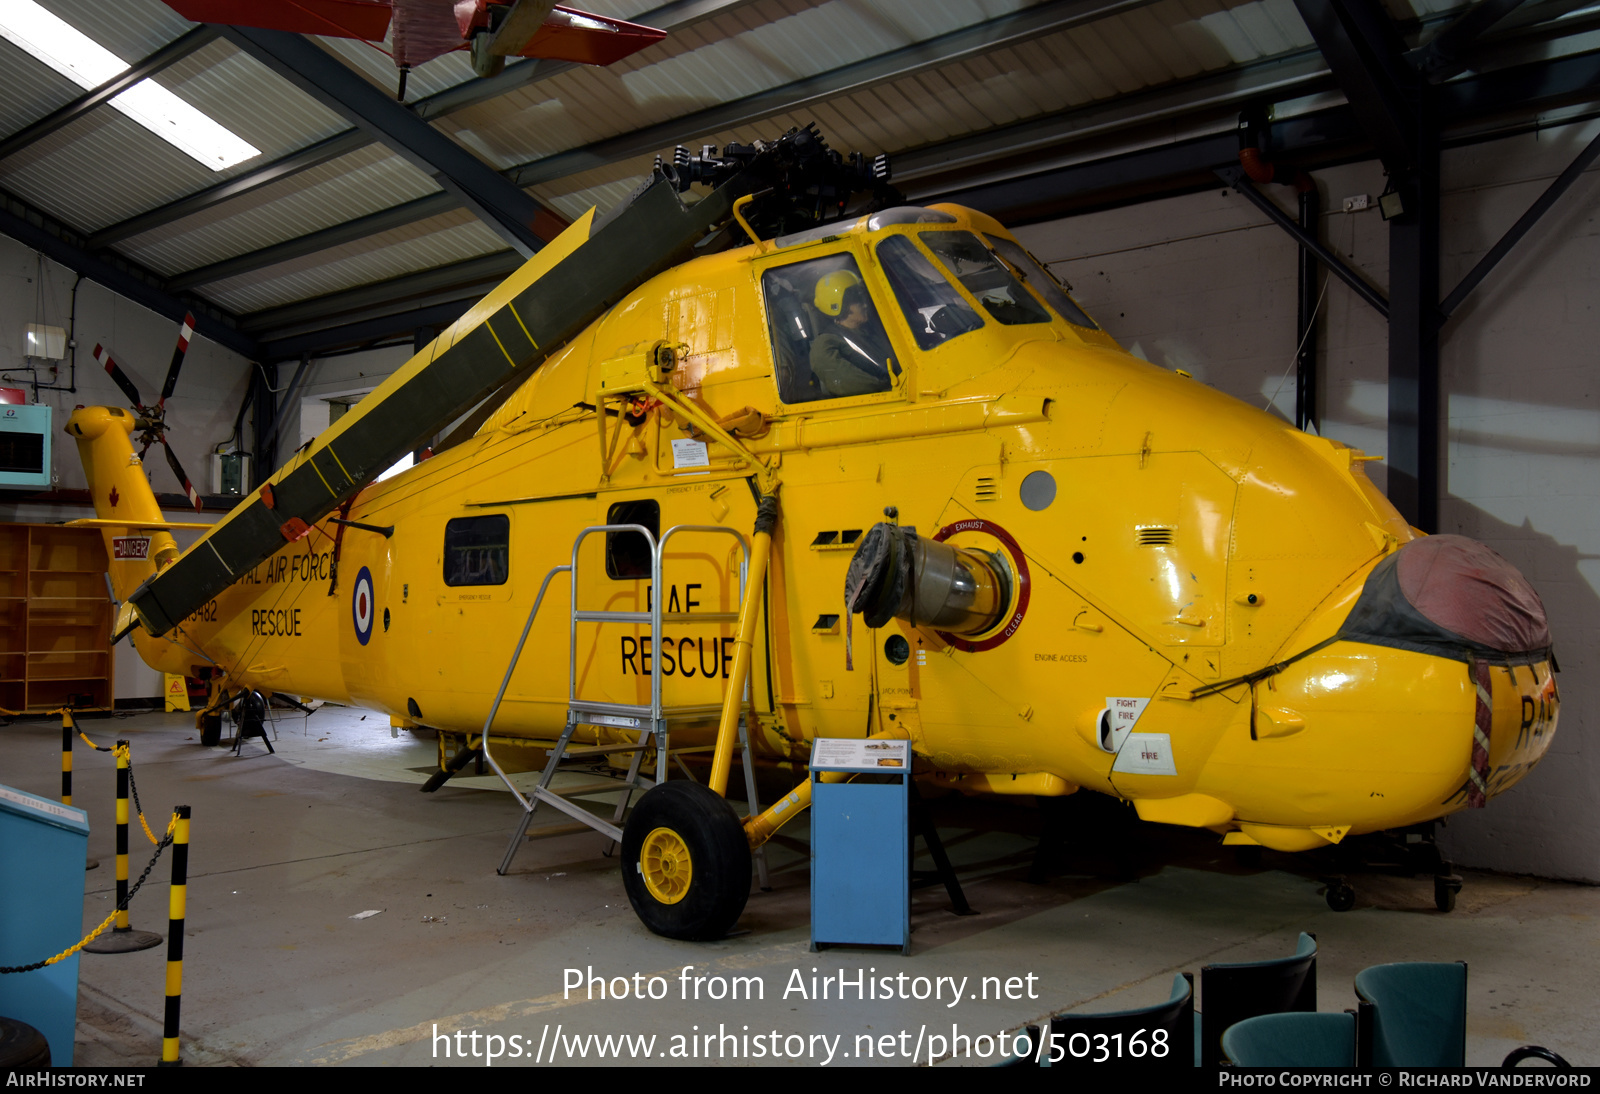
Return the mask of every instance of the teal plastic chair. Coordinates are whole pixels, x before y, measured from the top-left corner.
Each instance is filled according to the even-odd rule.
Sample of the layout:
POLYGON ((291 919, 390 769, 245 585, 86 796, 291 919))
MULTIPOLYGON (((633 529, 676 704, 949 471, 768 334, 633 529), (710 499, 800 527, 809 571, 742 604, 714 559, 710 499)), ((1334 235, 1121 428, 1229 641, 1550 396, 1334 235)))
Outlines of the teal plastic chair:
POLYGON ((1064 1057, 1051 1066, 1093 1063, 1100 1050, 1093 1046, 1113 1044, 1128 1046, 1139 1036, 1142 1055, 1135 1057, 1125 1053, 1114 1061, 1193 1067, 1196 1055, 1192 1039, 1195 1030, 1192 976, 1180 972, 1174 976, 1172 991, 1168 1001, 1151 1006, 1122 1011, 1095 1013, 1070 1012, 1052 1015, 1049 1031, 1064 1057), (1163 1030, 1162 1053, 1159 1057, 1143 1046, 1154 1046, 1153 1038, 1156 1030, 1163 1030))
POLYGON ((1297 950, 1292 956, 1260 962, 1208 965, 1201 968, 1201 994, 1203 1010, 1195 1015, 1196 1065, 1215 1067, 1220 1061, 1222 1053, 1221 1039, 1225 1031, 1243 1020, 1262 1015, 1286 1012, 1316 1013, 1316 938, 1303 931, 1299 936, 1297 950))
POLYGON ((1362 1054, 1364 1065, 1378 1067, 1462 1067, 1465 1063, 1467 965, 1463 962, 1447 963, 1410 962, 1379 965, 1362 970, 1355 979, 1355 992, 1362 1001, 1371 1005, 1370 1020, 1364 1019, 1362 1054))
POLYGON ((1036 1051, 1028 1057, 1012 1056, 994 1065, 1009 1067, 1059 1067, 1080 1064, 1096 1064, 1096 1056, 1115 1047, 1119 1054, 1104 1062, 1178 1065, 1187 1067, 1199 1062, 1191 1040, 1195 1027, 1193 1007, 1193 979, 1188 973, 1175 974, 1171 995, 1167 1001, 1150 1006, 1114 1012, 1086 1013, 1071 1012, 1052 1015, 1047 1031, 1057 1059, 1052 1061, 1050 1048, 1037 1052, 1041 1030, 1031 1025, 1025 1029, 1036 1051), (1133 1056, 1130 1045, 1139 1044, 1139 1056, 1133 1056), (1160 1056, 1151 1050, 1160 1045, 1160 1056), (1156 1038, 1158 1029, 1164 1036, 1156 1038))
POLYGON ((1291 1012, 1258 1016, 1237 1023, 1224 1032, 1221 1043, 1224 1056, 1235 1065, 1246 1067, 1352 1067, 1356 1065, 1356 1020, 1352 1013, 1313 1013, 1291 1012))

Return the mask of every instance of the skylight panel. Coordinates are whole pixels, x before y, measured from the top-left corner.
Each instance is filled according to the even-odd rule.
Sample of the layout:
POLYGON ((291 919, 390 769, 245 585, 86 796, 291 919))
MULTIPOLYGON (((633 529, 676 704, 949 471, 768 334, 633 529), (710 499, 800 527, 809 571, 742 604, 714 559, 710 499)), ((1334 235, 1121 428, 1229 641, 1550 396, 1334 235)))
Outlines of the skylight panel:
MULTIPOLYGON (((146 78, 112 99, 109 105, 212 170, 219 171, 260 154, 257 149, 167 89, 146 78)), ((31 0, 0 0, 0 35, 87 90, 97 87, 128 69, 130 65, 74 27, 31 0)))

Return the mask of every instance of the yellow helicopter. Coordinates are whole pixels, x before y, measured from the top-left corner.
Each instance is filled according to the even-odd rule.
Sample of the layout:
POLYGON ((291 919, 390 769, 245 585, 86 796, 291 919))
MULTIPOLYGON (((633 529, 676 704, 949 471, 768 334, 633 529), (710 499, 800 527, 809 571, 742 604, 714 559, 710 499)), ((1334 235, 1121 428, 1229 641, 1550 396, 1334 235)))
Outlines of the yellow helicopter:
POLYGON ((80 408, 70 419, 106 539, 145 541, 109 550, 122 630, 152 667, 214 679, 204 723, 241 692, 280 692, 368 706, 440 732, 441 779, 479 754, 498 771, 544 769, 501 870, 542 802, 620 840, 629 900, 652 931, 682 938, 720 938, 746 905, 754 850, 807 805, 810 745, 819 738, 907 738, 920 784, 972 794, 1059 796, 1085 789, 1131 801, 1142 819, 1210 829, 1232 844, 1301 852, 1477 806, 1518 782, 1546 751, 1559 715, 1550 638, 1537 594, 1500 556, 1460 536, 1420 536, 1369 482, 1362 455, 1125 353, 999 222, 970 208, 896 206, 883 159, 838 156, 808 127, 773 141, 677 156, 609 218, 585 215, 180 555, 128 440, 138 418, 117 407, 80 408), (628 788, 608 821, 555 791, 550 777, 564 759, 609 760, 628 788), (764 810, 755 803, 753 765, 792 771, 797 787, 764 810), (471 410, 434 456, 381 483, 376 474, 471 410), (750 816, 725 801, 734 755, 742 750, 750 816), (697 758, 705 781, 669 776, 697 758))

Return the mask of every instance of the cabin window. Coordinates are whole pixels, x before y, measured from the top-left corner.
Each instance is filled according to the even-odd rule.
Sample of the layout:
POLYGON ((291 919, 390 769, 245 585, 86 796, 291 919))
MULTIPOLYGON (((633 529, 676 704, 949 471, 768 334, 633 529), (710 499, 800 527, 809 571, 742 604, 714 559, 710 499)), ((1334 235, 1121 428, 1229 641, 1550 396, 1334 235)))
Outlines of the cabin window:
POLYGON ((998 322, 1008 325, 1050 322, 1050 315, 1021 285, 1004 264, 999 261, 976 235, 963 231, 927 231, 920 234, 922 241, 998 322))
POLYGON ((983 321, 958 292, 937 270, 929 259, 906 236, 892 236, 878 245, 877 254, 919 348, 931 349, 954 337, 982 328, 983 321))
POLYGON ((508 579, 509 559, 509 516, 502 514, 452 519, 446 523, 444 554, 444 581, 447 586, 504 585, 508 579))
MULTIPOLYGON (((652 575, 652 543, 634 530, 606 533, 606 569, 609 577, 616 580, 650 579, 652 575)), ((632 524, 644 526, 655 540, 659 541, 660 525, 659 503, 652 499, 641 499, 614 503, 608 508, 606 524, 632 524)))
POLYGON ((767 270, 762 279, 780 399, 789 404, 890 391, 900 371, 872 298, 854 258, 848 252, 767 270))
POLYGON ((1064 319, 1073 324, 1093 330, 1099 330, 1098 326, 1076 303, 1042 263, 1037 260, 1018 243, 999 237, 987 237, 999 255, 1015 269, 1024 282, 1064 319))

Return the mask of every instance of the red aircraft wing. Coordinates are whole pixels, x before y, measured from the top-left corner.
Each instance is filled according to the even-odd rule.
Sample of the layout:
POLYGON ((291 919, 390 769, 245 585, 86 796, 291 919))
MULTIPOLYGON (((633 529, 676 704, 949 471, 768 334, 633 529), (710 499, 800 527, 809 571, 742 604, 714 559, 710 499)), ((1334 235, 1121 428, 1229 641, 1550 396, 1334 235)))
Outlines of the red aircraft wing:
POLYGON ((167 5, 184 17, 194 22, 226 24, 307 34, 380 41, 386 37, 393 7, 388 0, 167 0, 167 5))

